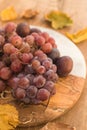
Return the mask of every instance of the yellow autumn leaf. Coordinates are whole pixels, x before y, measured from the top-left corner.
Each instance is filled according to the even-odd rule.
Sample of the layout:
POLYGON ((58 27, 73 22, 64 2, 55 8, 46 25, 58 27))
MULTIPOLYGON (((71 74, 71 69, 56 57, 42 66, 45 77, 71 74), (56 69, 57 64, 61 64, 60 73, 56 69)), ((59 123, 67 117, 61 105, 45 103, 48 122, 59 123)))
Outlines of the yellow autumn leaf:
POLYGON ((76 42, 76 44, 81 42, 85 40, 87 40, 87 28, 84 28, 86 29, 81 30, 74 34, 66 33, 66 36, 71 39, 75 44, 76 42))
POLYGON ((6 21, 15 20, 16 19, 18 15, 13 6, 11 6, 1 11, 0 16, 0 17, 2 21, 6 21))
POLYGON ((49 21, 50 23, 51 21, 51 26, 55 29, 60 29, 67 26, 71 26, 73 22, 71 18, 68 16, 66 16, 68 15, 62 12, 56 11, 51 11, 51 12, 45 15, 45 20, 49 21))
POLYGON ((7 104, 3 105, 0 105, 0 130, 14 130, 19 123, 18 116, 18 112, 15 107, 7 104))

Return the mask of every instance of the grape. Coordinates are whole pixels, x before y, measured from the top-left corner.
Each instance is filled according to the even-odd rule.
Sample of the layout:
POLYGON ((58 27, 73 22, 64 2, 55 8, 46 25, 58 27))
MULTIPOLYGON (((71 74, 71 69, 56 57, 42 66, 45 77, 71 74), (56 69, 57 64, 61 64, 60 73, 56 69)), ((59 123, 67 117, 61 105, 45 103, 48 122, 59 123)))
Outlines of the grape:
POLYGON ((17 99, 21 99, 25 98, 26 95, 26 91, 25 90, 21 88, 17 88, 15 91, 15 96, 17 99))
POLYGON ((52 64, 51 68, 56 74, 57 70, 57 66, 54 64, 52 64))
POLYGON ((31 28, 30 30, 30 34, 34 33, 33 32, 37 33, 41 33, 41 31, 39 29, 35 28, 31 28))
POLYGON ((39 35, 39 34, 35 32, 34 32, 31 34, 34 38, 35 39, 40 36, 39 35))
POLYGON ((16 59, 18 60, 14 60, 11 64, 11 70, 14 72, 20 72, 22 69, 22 62, 21 64, 20 60, 16 59))
POLYGON ((43 101, 47 100, 49 98, 50 94, 51 93, 47 90, 43 88, 41 89, 39 89, 37 93, 37 99, 43 101))
POLYGON ((2 47, 3 46, 5 42, 5 38, 1 35, 0 36, 0 47, 2 47))
POLYGON ((24 54, 20 55, 20 59, 21 59, 23 63, 28 63, 32 60, 33 56, 32 53, 22 53, 24 54))
POLYGON ((45 40, 44 37, 40 36, 39 36, 37 37, 36 37, 35 41, 38 46, 43 46, 45 44, 45 40))
POLYGON ((44 53, 43 52, 42 50, 36 50, 34 54, 35 56, 39 56, 44 53))
POLYGON ((27 77, 23 77, 19 79, 18 83, 18 87, 25 89, 27 89, 29 87, 30 83, 27 77))
POLYGON ((10 41, 12 44, 13 45, 18 48, 20 48, 22 44, 22 38, 21 37, 17 35, 13 35, 12 37, 11 35, 10 41))
POLYGON ((31 85, 33 86, 29 86, 29 88, 27 90, 27 96, 30 98, 35 98, 38 90, 35 86, 31 85))
POLYGON ((49 38, 49 34, 47 32, 43 32, 39 34, 43 37, 44 37, 46 42, 47 42, 49 38))
POLYGON ((31 46, 33 46, 34 42, 34 37, 31 35, 27 35, 25 38, 25 42, 26 42, 31 46))
POLYGON ((72 59, 68 56, 63 56, 61 57, 56 60, 57 72, 60 77, 67 76, 71 71, 73 67, 73 63, 72 59))
POLYGON ((5 53, 2 57, 2 60, 6 66, 9 66, 11 63, 10 57, 6 54, 5 53))
POLYGON ((12 22, 10 22, 6 24, 5 28, 5 32, 9 34, 16 30, 16 24, 12 22))
POLYGON ((5 63, 2 61, 0 61, 0 68, 1 70, 4 66, 5 68, 5 63))
POLYGON ((47 59, 47 55, 44 53, 43 53, 39 55, 38 58, 39 61, 42 62, 47 59))
POLYGON ((23 42, 22 46, 20 48, 20 52, 25 53, 29 53, 30 51, 30 47, 28 43, 23 42))
POLYGON ((47 89, 51 94, 54 88, 55 87, 54 82, 50 81, 47 81, 44 87, 46 89, 47 89))
POLYGON ((55 74, 53 70, 49 70, 45 73, 45 77, 48 81, 49 80, 56 82, 58 79, 58 75, 56 73, 55 74))
POLYGON ((12 44, 8 43, 3 46, 4 53, 9 54, 14 53, 18 51, 17 48, 15 48, 12 44))
POLYGON ((47 70, 51 68, 52 64, 48 59, 46 61, 45 59, 42 63, 42 64, 47 70))
POLYGON ((55 62, 57 58, 61 57, 60 56, 60 53, 58 49, 57 48, 53 48, 51 52, 47 54, 48 56, 49 57, 55 62))
POLYGON ((0 93, 5 90, 6 86, 3 80, 0 79, 0 93))
POLYGON ((46 68, 43 66, 41 65, 36 69, 37 73, 42 74, 44 74, 46 72, 46 68))
POLYGON ((42 88, 45 84, 46 80, 42 75, 39 75, 35 77, 33 81, 34 85, 38 88, 42 88))
POLYGON ((37 70, 36 69, 40 66, 40 61, 35 59, 33 59, 32 64, 33 69, 37 70))
POLYGON ((4 28, 0 28, 0 36, 1 34, 4 38, 5 36, 5 32, 4 28))
POLYGON ((50 36, 47 42, 49 42, 52 46, 53 48, 57 48, 57 46, 54 39, 51 37, 50 36))
POLYGON ((3 80, 7 80, 11 77, 12 73, 12 72, 9 67, 3 67, 0 71, 0 76, 3 80))
POLYGON ((8 84, 11 88, 16 89, 18 87, 18 83, 19 79, 18 77, 14 77, 8 80, 8 84))
POLYGON ((33 68, 32 69, 32 65, 29 64, 25 66, 24 71, 25 74, 34 74, 35 72, 33 68))
POLYGON ((30 28, 28 24, 26 23, 19 23, 17 26, 16 31, 19 36, 23 37, 27 36, 30 32, 30 28))
POLYGON ((27 74, 26 76, 29 80, 30 81, 30 85, 34 84, 33 83, 34 75, 32 74, 27 74))
POLYGON ((52 50, 52 46, 49 42, 45 44, 40 48, 42 49, 44 53, 50 53, 52 50))
POLYGON ((11 62, 18 59, 18 53, 12 53, 11 55, 10 53, 10 58, 11 62))

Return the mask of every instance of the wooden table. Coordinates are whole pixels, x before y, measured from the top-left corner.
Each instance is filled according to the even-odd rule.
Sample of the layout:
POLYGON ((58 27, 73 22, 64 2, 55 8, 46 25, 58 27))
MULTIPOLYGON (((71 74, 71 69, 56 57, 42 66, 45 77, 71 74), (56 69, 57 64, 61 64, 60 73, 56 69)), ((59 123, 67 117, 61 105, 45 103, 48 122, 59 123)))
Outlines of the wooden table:
MULTIPOLYGON (((27 20, 28 23, 33 25, 37 25, 50 28, 44 20, 44 14, 50 11, 51 10, 61 10, 67 13, 72 18, 74 22, 73 26, 69 28, 65 28, 61 30, 57 30, 60 31, 62 33, 66 32, 66 31, 74 33, 78 30, 82 29, 86 27, 87 27, 87 0, 78 0, 74 1, 68 0, 64 0, 64 2, 63 2, 60 0, 33 0, 35 1, 27 0, 0 0, 0 11, 5 8, 11 5, 13 5, 17 11, 19 13, 20 13, 25 9, 30 8, 39 10, 40 12, 39 14, 35 19, 27 20)), ((61 122, 69 124, 72 126, 74 126, 78 129, 76 130, 87 130, 87 122, 86 124, 87 118, 87 77, 86 80, 83 92, 79 100, 75 106, 68 112, 66 114, 55 120, 55 122, 61 122)), ((87 41, 80 43, 77 45, 79 49, 80 49, 83 54, 85 58, 87 64, 87 41)), ((19 19, 14 22, 27 21, 25 20, 19 20, 19 19)), ((0 20, 0 25, 3 24, 0 20)))

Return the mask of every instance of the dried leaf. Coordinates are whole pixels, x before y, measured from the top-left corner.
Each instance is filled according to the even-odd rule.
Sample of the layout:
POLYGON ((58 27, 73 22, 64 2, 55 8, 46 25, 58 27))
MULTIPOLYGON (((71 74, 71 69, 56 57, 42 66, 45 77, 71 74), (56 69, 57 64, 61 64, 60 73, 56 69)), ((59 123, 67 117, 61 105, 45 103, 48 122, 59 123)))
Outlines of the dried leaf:
POLYGON ((15 20, 17 17, 18 16, 13 6, 11 6, 1 11, 0 16, 2 21, 6 21, 15 20))
POLYGON ((38 11, 30 9, 25 10, 22 14, 21 17, 26 19, 33 18, 39 13, 38 11))
POLYGON ((45 19, 50 22, 51 22, 52 27, 55 29, 61 28, 60 29, 66 26, 71 26, 73 22, 71 18, 66 15, 65 13, 56 11, 51 11, 51 12, 45 15, 45 19))
POLYGON ((71 39, 75 44, 76 42, 76 44, 85 40, 87 40, 87 28, 86 28, 82 30, 81 30, 78 32, 74 34, 66 33, 66 36, 71 39))
POLYGON ((13 129, 17 127, 16 126, 19 124, 18 117, 18 112, 15 107, 7 104, 3 105, 0 105, 0 130, 15 130, 13 129))

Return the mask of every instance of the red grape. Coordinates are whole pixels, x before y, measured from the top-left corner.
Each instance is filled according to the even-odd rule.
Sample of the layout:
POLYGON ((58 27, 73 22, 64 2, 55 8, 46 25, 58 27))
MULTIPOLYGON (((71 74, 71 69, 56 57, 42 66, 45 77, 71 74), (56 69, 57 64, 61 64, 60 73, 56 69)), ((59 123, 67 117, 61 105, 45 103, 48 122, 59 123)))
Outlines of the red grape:
POLYGON ((0 47, 2 47, 3 46, 5 42, 5 38, 1 35, 0 36, 0 47))
POLYGON ((50 53, 52 50, 52 46, 49 42, 45 44, 40 48, 42 49, 44 53, 50 53))
POLYGON ((17 88, 15 91, 15 96, 17 99, 21 99, 25 98, 26 95, 26 91, 25 90, 21 88, 17 88))
POLYGON ((44 87, 46 89, 47 89, 51 94, 55 86, 54 82, 50 81, 47 81, 44 87))
POLYGON ((39 55, 44 54, 42 50, 39 50, 35 51, 34 55, 37 56, 41 56, 39 55))
POLYGON ((46 72, 46 68, 43 66, 41 65, 36 69, 37 73, 42 74, 44 74, 46 72))
POLYGON ((11 77, 12 72, 9 67, 3 67, 0 71, 0 76, 2 79, 7 80, 11 77))
POLYGON ((26 76, 30 82, 30 85, 34 84, 33 83, 34 75, 33 74, 30 74, 26 75, 26 76))
POLYGON ((43 88, 41 89, 39 89, 37 93, 37 99, 43 101, 47 100, 49 98, 50 94, 51 93, 47 90, 43 88))
POLYGON ((0 61, 0 68, 1 70, 4 66, 5 68, 5 63, 2 61, 0 61))
POLYGON ((46 42, 47 42, 49 38, 49 34, 47 32, 43 32, 39 34, 43 37, 44 37, 46 42))
POLYGON ((11 35, 10 41, 12 44, 13 45, 18 48, 20 48, 23 42, 22 43, 22 38, 20 36, 16 35, 12 36, 11 35))
POLYGON ((14 72, 20 72, 22 69, 22 62, 21 64, 20 60, 17 59, 15 60, 11 63, 11 70, 14 72))
POLYGON ((25 42, 26 42, 31 46, 33 46, 34 42, 34 37, 31 35, 27 35, 25 38, 25 42))
POLYGON ((29 86, 29 88, 27 90, 27 96, 30 98, 35 98, 38 90, 35 86, 31 85, 33 86, 29 86))
POLYGON ((54 38, 50 37, 49 38, 47 42, 49 42, 52 46, 53 48, 57 48, 57 46, 55 42, 54 38))
POLYGON ((18 83, 19 79, 18 77, 14 77, 8 80, 8 84, 11 88, 16 89, 18 87, 18 83))
POLYGON ((32 65, 29 64, 25 66, 24 71, 25 74, 34 74, 35 72, 32 66, 32 65))
POLYGON ((18 87, 25 89, 27 89, 29 87, 30 83, 27 77, 23 77, 19 79, 18 83, 18 87))
POLYGON ((42 88, 45 84, 46 80, 42 75, 39 75, 35 77, 33 81, 34 85, 38 88, 42 88))
POLYGON ((45 44, 45 39, 41 36, 37 36, 39 37, 36 37, 35 41, 38 46, 41 46, 45 44))
POLYGON ((56 74, 57 70, 57 66, 54 64, 52 64, 51 68, 56 74))
POLYGON ((37 70, 36 69, 40 66, 40 61, 35 59, 33 59, 32 64, 33 69, 37 70))
POLYGON ((30 47, 28 43, 23 42, 22 46, 20 48, 20 52, 25 53, 29 53, 30 51, 30 47))
POLYGON ((52 67, 52 63, 47 59, 48 60, 44 60, 42 63, 42 64, 47 70, 51 68, 52 67))

